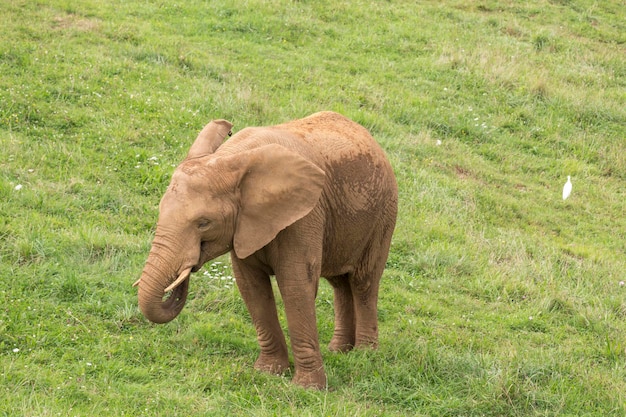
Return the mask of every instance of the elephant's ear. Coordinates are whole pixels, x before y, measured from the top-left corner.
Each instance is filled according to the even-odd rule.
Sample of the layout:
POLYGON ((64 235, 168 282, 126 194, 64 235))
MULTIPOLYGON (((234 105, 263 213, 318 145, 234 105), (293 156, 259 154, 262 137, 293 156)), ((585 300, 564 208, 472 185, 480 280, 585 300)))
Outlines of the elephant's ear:
POLYGON ((240 210, 236 222, 234 237, 234 251, 240 259, 246 258, 269 243, 280 231, 308 214, 319 201, 325 181, 325 172, 314 164, 298 154, 279 145, 271 144, 237 155, 246 161, 241 164, 242 176, 239 184, 240 200, 240 210))
POLYGON ((226 120, 221 119, 219 120, 213 120, 203 128, 189 150, 187 157, 188 159, 200 157, 209 154, 214 153, 221 144, 227 135, 229 135, 233 124, 226 120))

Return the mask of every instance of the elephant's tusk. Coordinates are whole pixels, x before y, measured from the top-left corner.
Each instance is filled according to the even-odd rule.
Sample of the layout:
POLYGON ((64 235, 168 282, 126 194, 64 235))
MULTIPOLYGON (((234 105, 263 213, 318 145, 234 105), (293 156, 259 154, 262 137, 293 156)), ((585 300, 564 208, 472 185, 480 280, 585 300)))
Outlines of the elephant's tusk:
POLYGON ((164 294, 170 291, 175 288, 188 278, 192 268, 188 268, 183 271, 175 281, 164 290, 164 294))
POLYGON ((140 278, 132 284, 132 287, 134 287, 138 286, 139 282, 140 284, 141 278, 140 278))

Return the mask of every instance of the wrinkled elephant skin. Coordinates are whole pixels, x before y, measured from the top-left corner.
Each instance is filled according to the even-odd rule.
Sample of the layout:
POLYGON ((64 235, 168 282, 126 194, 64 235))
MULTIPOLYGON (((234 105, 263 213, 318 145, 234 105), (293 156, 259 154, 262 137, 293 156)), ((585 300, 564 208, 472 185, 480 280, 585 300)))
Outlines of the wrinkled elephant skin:
POLYGON ((155 237, 141 278, 137 281, 139 304, 144 315, 153 322, 164 323, 176 317, 185 304, 191 274, 206 262, 230 251, 237 286, 252 317, 261 351, 254 368, 279 374, 289 368, 287 345, 278 318, 270 277, 274 275, 283 300, 295 364, 294 382, 305 387, 324 388, 327 382, 320 352, 316 324, 315 300, 320 276, 325 277, 334 288, 335 328, 329 350, 345 352, 355 347, 376 347, 378 340, 377 303, 380 279, 384 269, 396 220, 398 193, 393 171, 382 149, 363 127, 334 112, 320 112, 306 118, 275 126, 245 128, 224 142, 233 125, 224 120, 213 121, 202 130, 185 159, 174 172, 171 182, 161 201, 155 237), (163 296, 171 289, 169 299, 163 296))

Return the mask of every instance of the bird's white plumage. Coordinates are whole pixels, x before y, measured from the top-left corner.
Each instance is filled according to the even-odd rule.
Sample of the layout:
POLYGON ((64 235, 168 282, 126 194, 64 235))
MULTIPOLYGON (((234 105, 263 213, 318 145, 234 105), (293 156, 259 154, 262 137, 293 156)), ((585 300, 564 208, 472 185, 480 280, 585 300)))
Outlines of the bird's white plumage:
POLYGON ((564 200, 568 198, 572 190, 572 184, 570 178, 570 176, 567 176, 567 181, 564 186, 562 195, 563 199, 564 200))

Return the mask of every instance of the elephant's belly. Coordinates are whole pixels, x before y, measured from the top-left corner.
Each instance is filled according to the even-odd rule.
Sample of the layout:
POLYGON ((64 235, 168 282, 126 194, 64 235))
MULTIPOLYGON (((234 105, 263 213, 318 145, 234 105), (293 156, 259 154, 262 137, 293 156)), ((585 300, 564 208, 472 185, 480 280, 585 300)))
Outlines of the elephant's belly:
POLYGON ((324 246, 323 250, 322 269, 321 276, 328 277, 339 276, 353 272, 359 263, 363 258, 363 253, 368 241, 367 237, 359 236, 359 239, 342 239, 341 242, 334 242, 324 246))

